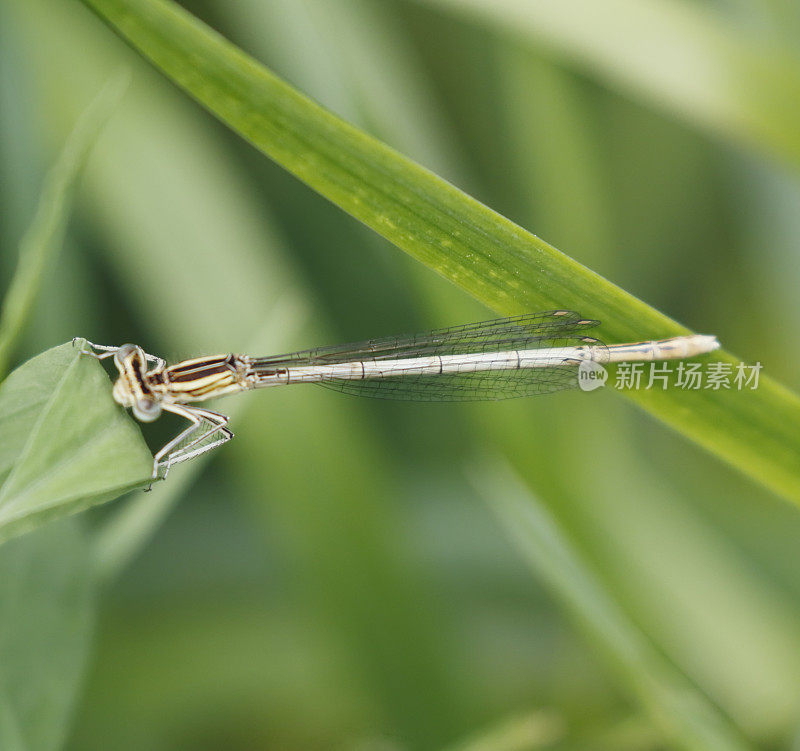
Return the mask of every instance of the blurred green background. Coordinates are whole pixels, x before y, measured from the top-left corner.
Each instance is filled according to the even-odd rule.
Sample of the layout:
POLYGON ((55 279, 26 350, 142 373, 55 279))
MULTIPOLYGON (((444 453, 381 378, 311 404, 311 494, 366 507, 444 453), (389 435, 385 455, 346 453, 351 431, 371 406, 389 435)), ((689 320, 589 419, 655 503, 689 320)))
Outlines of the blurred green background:
MULTIPOLYGON (((86 751, 307 749, 512 751, 526 749, 655 749, 673 747, 604 657, 602 647, 563 610, 557 593, 527 566, 491 510, 492 496, 522 492, 554 518, 573 549, 645 638, 760 749, 800 749, 800 518, 795 510, 609 392, 476 405, 386 404, 306 388, 247 395, 224 403, 238 437, 202 468, 181 467, 148 497, 140 493, 81 517, 76 546, 40 544, 41 573, 70 571, 87 585, 72 613, 82 623, 69 643, 28 644, 43 665, 68 655, 48 680, 64 687, 65 704, 47 747, 86 751)), ((791 388, 800 389, 800 354, 791 333, 800 322, 800 184, 789 150, 738 138, 737 123, 708 122, 686 75, 686 105, 625 80, 629 57, 599 59, 545 27, 536 35, 500 22, 503 13, 464 14, 456 2, 385 0, 195 0, 184 5, 304 92, 684 324, 708 333, 791 388)), ((107 344, 133 341, 169 359, 219 351, 271 353, 490 318, 491 313, 326 202, 238 139, 134 55, 80 4, 55 0, 13 0, 0 5, 0 270, 7 285, 45 173, 77 117, 112 73, 130 68, 131 85, 85 169, 64 248, 54 264, 17 361, 78 335, 107 344)), ((789 0, 641 3, 636 22, 609 12, 597 36, 630 23, 632 49, 639 24, 659 24, 658 8, 686 16, 685 37, 704 46, 692 12, 710 23, 717 38, 743 39, 800 67, 800 10, 789 0)), ((655 73, 674 64, 666 29, 663 44, 642 51, 655 73)), ((176 426, 169 422, 147 432, 154 445, 176 426)))

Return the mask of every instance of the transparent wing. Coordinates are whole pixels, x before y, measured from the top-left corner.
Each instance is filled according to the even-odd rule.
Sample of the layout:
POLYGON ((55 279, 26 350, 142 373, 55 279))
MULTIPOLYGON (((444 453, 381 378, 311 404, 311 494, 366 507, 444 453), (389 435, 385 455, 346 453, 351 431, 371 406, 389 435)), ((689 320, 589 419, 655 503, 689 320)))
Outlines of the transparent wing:
POLYGON ((577 388, 578 384, 577 373, 578 363, 566 364, 562 362, 549 368, 489 371, 456 374, 393 376, 382 378, 358 380, 334 379, 320 381, 319 385, 342 393, 394 400, 432 402, 489 401, 536 395, 577 388))
MULTIPOLYGON (((440 355, 462 355, 537 349, 544 353, 554 348, 589 345, 603 348, 598 340, 583 336, 583 332, 598 325, 599 321, 584 319, 576 312, 559 310, 440 329, 418 334, 382 338, 252 360, 253 369, 266 372, 293 367, 357 361, 371 362, 440 355)), ((577 387, 578 361, 568 362, 554 356, 552 364, 537 368, 484 370, 469 372, 422 375, 394 371, 392 375, 353 380, 332 378, 319 382, 322 386, 345 393, 397 400, 428 401, 460 401, 497 400, 553 392, 577 387)), ((464 369, 469 370, 468 361, 464 369)))
POLYGON ((529 314, 434 330, 422 333, 372 339, 361 342, 322 347, 274 356, 251 359, 255 367, 267 369, 284 365, 308 365, 368 359, 378 360, 417 356, 520 349, 537 342, 557 338, 575 336, 598 325, 600 321, 583 319, 577 312, 559 310, 542 313, 529 314))

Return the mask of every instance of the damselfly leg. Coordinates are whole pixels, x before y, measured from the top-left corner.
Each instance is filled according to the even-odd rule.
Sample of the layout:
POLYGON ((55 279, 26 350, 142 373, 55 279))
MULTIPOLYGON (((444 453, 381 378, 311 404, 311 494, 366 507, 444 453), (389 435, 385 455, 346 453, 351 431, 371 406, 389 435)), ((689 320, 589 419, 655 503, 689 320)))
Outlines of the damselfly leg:
MULTIPOLYGON (((82 348, 80 353, 91 356, 99 360, 103 360, 114 356, 121 348, 118 346, 99 345, 79 337, 74 337, 72 341, 73 347, 77 342, 82 340, 90 349, 82 348)), ((143 352, 144 356, 148 362, 152 363, 158 368, 166 367, 166 361, 162 358, 143 352)))
POLYGON ((174 404, 164 404, 163 409, 191 421, 190 425, 161 448, 154 456, 153 480, 165 479, 172 466, 196 457, 225 443, 233 438, 234 434, 226 427, 229 421, 227 416, 206 409, 190 406, 174 404), (214 439, 204 443, 208 439, 212 438, 217 435, 214 439), (204 423, 207 427, 203 430, 204 423))

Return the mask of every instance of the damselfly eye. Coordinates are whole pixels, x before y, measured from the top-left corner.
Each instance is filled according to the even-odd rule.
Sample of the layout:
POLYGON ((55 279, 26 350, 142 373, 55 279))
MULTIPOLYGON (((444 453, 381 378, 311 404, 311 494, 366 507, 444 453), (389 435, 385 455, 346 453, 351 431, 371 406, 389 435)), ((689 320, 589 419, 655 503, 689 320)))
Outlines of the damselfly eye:
POLYGON ((133 354, 141 349, 137 346, 131 343, 122 345, 118 348, 114 355, 114 360, 119 369, 124 366, 126 360, 133 354))
POLYGON ((155 420, 161 415, 162 409, 161 405, 152 398, 141 398, 136 400, 132 408, 134 416, 141 422, 151 422, 155 420))

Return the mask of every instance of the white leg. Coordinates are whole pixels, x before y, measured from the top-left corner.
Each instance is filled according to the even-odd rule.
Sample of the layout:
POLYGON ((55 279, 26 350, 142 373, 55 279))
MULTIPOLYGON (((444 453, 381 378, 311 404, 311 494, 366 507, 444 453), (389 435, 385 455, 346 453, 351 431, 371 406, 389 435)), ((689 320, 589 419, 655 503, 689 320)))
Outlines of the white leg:
POLYGON ((165 404, 164 409, 187 419, 192 423, 157 452, 154 457, 153 481, 159 478, 159 470, 163 468, 164 472, 161 479, 166 477, 172 465, 194 458, 232 439, 234 434, 226 427, 229 419, 227 416, 202 408, 171 404, 165 404), (220 433, 218 440, 195 449, 201 442, 216 433, 220 433), (178 445, 189 438, 199 430, 200 434, 188 443, 176 449, 178 445), (200 430, 204 420, 212 425, 204 431, 200 430), (167 461, 162 461, 165 456, 167 461))
MULTIPOLYGON (((119 348, 115 346, 97 345, 85 339, 85 343, 89 346, 89 350, 81 348, 81 354, 88 355, 97 359, 102 360, 113 356, 119 348)), ((75 346, 76 342, 83 337, 74 337, 72 341, 73 346, 75 346)))
POLYGON ((156 365, 157 369, 161 369, 165 368, 167 363, 164 359, 150 354, 145 351, 145 357, 148 362, 152 362, 156 365))
MULTIPOLYGON (((81 353, 97 358, 95 359, 102 360, 111 357, 119 350, 120 347, 95 344, 87 340, 85 340, 90 349, 89 350, 83 349, 81 353)), ((155 364, 160 369, 166 367, 166 361, 159 357, 143 352, 147 361, 155 364)), ((72 341, 73 346, 82 337, 74 337, 72 341)))

